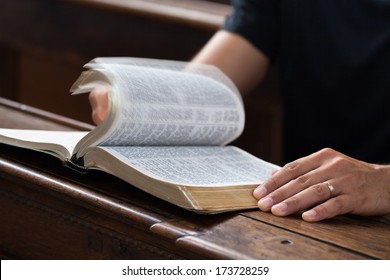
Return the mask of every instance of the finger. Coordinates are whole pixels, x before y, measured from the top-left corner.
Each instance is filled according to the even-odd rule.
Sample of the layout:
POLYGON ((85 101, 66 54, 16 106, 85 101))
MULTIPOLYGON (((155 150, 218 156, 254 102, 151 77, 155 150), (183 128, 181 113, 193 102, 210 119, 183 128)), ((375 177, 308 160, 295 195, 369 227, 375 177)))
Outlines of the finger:
MULTIPOLYGON (((297 160, 287 164, 270 178, 269 180, 265 182, 254 190, 253 194, 255 198, 259 199, 263 198, 277 189, 281 187, 286 184, 292 180, 296 179, 305 174, 320 167, 321 165, 324 169, 331 159, 339 154, 335 151, 326 147, 325 149, 321 150, 306 157, 301 158, 297 160)), ((313 184, 322 181, 317 179, 313 180, 313 184)), ((324 173, 330 174, 331 170, 324 173)), ((322 178, 324 182, 327 178, 322 178)))
MULTIPOLYGON (((269 211, 275 205, 289 198, 294 196, 312 186, 325 182, 328 178, 329 174, 323 171, 324 167, 321 167, 301 176, 291 181, 265 196, 261 197, 257 197, 259 200, 258 204, 259 208, 263 211, 269 211)), ((256 198, 256 189, 254 192, 256 198)), ((264 191, 263 189, 259 191, 264 191)))
POLYGON ((333 195, 336 193, 331 193, 329 187, 328 182, 324 182, 309 187, 306 189, 291 197, 286 199, 280 203, 276 204, 277 205, 272 206, 271 211, 274 215, 281 216, 285 216, 308 208, 323 202, 329 199, 333 195))
POLYGON ((287 164, 270 178, 269 180, 265 182, 255 190, 254 194, 258 199, 266 194, 270 193, 292 180, 317 168, 321 165, 321 161, 318 158, 318 154, 316 153, 289 163, 287 164))
POLYGON ((96 88, 90 93, 89 97, 89 101, 91 105, 92 109, 92 119, 95 124, 98 124, 104 120, 109 109, 108 91, 106 88, 100 87, 102 88, 96 88))
POLYGON ((106 99, 107 97, 107 89, 102 87, 96 87, 90 92, 89 97, 89 101, 92 107, 93 108, 98 107, 100 103, 106 99))
POLYGON ((106 111, 101 109, 102 108, 98 108, 94 110, 93 109, 92 115, 92 119, 95 124, 100 124, 105 118, 107 112, 106 111))
POLYGON ((321 204, 303 213, 302 216, 303 220, 310 222, 314 222, 335 217, 335 216, 345 214, 350 212, 351 204, 350 206, 351 199, 348 198, 348 195, 340 195, 328 200, 321 204))

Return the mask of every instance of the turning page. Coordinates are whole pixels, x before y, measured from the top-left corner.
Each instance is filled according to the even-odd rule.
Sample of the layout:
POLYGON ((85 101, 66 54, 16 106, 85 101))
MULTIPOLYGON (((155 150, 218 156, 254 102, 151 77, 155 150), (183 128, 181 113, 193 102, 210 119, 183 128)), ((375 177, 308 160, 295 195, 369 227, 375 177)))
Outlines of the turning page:
POLYGON ((90 75, 84 76, 73 88, 73 92, 82 91, 83 84, 90 83, 96 78, 106 77, 104 81, 110 84, 109 93, 111 108, 109 115, 105 121, 103 136, 99 139, 93 139, 100 142, 94 144, 109 146, 190 145, 224 145, 236 139, 243 131, 245 118, 243 104, 239 92, 228 78, 219 70, 212 66, 159 60, 137 59, 109 59, 96 59, 85 66, 93 70, 90 75))

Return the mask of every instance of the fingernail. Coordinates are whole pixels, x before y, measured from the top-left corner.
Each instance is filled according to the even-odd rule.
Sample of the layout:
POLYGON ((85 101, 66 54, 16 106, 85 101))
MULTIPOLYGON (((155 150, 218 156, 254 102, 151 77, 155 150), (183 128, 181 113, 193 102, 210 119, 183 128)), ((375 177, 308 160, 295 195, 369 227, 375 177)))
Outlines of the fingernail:
POLYGON ((284 202, 277 204, 272 207, 272 212, 275 214, 284 214, 287 210, 288 207, 286 203, 284 202))
POLYGON ((318 215, 317 211, 316 211, 312 209, 312 210, 307 211, 302 214, 302 218, 305 220, 311 221, 312 220, 316 220, 317 215, 318 215))
POLYGON ((273 199, 269 197, 266 198, 262 199, 261 199, 258 204, 259 208, 264 211, 268 211, 272 206, 274 203, 273 204, 273 199))
POLYGON ((260 199, 266 195, 267 193, 267 189, 262 186, 257 187, 254 191, 253 194, 253 195, 256 199, 260 199))

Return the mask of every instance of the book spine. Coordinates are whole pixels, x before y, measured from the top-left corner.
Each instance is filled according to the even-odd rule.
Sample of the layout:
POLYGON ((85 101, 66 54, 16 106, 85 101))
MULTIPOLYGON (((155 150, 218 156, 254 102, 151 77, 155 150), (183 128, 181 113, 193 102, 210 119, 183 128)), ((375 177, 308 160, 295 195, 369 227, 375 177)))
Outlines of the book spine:
POLYGON ((80 173, 81 173, 85 174, 87 170, 88 169, 84 167, 84 159, 82 158, 77 158, 75 154, 71 157, 71 160, 64 163, 64 167, 65 166, 80 173))

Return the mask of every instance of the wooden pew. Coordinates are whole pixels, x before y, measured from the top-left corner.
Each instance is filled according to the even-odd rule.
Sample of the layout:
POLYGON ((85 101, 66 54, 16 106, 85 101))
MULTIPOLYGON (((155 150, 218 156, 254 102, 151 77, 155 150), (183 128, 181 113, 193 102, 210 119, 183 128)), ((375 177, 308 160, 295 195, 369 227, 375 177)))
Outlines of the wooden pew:
MULTIPOLYGON (((346 215, 318 223, 303 222, 299 215, 282 218, 257 210, 243 211, 213 215, 203 215, 190 212, 151 196, 111 176, 95 171, 82 174, 65 167, 51 156, 36 152, 0 145, 0 258, 23 259, 322 259, 390 259, 390 216, 365 218, 351 215, 346 215)), ((78 129, 91 129, 90 125, 0 98, 0 127, 67 130, 78 129)))

